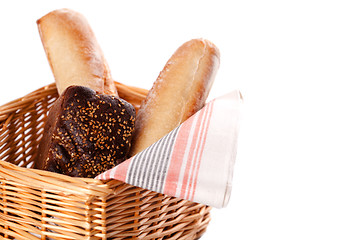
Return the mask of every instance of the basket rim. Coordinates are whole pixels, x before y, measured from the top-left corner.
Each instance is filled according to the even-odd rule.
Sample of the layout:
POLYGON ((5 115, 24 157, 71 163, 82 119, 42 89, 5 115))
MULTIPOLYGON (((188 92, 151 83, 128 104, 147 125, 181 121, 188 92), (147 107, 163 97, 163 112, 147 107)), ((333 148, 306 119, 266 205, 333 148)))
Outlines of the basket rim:
POLYGON ((91 178, 87 178, 73 177, 53 172, 43 170, 21 167, 6 161, 0 158, 0 177, 10 181, 20 183, 27 186, 31 187, 36 186, 49 190, 62 191, 70 194, 79 195, 87 195, 106 196, 112 193, 112 190, 108 184, 109 180, 105 181, 97 179, 91 178))
MULTIPOLYGON (((57 92, 56 82, 51 83, 30 92, 22 97, 16 98, 18 99, 11 100, 1 105, 0 106, 0 121, 5 120, 6 120, 8 115, 12 113, 12 112, 17 109, 15 107, 19 108, 19 105, 28 103, 29 101, 33 101, 47 95, 45 91, 53 91, 57 92)), ((123 91, 125 91, 136 97, 142 99, 143 97, 144 99, 147 94, 148 90, 145 89, 140 87, 132 86, 128 85, 115 81, 114 82, 114 83, 119 93, 123 91)))

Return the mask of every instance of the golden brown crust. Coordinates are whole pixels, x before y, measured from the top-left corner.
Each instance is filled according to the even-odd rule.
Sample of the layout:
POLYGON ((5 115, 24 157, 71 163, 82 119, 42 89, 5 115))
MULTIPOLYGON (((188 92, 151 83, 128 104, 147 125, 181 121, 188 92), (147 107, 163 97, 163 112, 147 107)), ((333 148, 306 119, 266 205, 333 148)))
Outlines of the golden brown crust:
POLYGON ((109 67, 106 61, 105 60, 104 68, 105 66, 104 83, 104 94, 115 96, 118 96, 118 93, 116 88, 115 83, 111 75, 109 67))
MULTIPOLYGON (((60 9, 51 12, 40 18, 37 22, 40 35, 47 57, 55 78, 59 94, 60 94, 68 87, 72 85, 78 85, 88 87, 100 93, 104 93, 104 79, 110 75, 109 69, 107 68, 105 59, 101 49, 89 24, 83 15, 77 12, 67 9, 60 9)), ((107 87, 113 89, 112 82, 108 81, 107 87)))
POLYGON ((182 45, 171 57, 160 74, 139 110, 135 125, 135 133, 133 139, 133 145, 131 151, 131 155, 135 155, 161 138, 203 107, 210 90, 219 65, 219 52, 215 45, 206 40, 200 39, 194 39, 182 45))

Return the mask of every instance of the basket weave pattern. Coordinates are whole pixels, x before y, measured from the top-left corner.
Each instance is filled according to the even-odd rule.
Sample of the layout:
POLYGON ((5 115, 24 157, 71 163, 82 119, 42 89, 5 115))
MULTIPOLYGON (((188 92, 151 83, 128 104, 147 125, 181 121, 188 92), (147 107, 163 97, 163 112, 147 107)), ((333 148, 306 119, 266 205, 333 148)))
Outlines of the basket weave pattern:
MULTIPOLYGON (((203 234, 210 220, 210 207, 180 199, 163 195, 114 180, 104 181, 82 178, 75 178, 41 170, 32 169, 37 148, 43 132, 47 112, 58 96, 55 84, 51 84, 0 107, 0 161, 0 206, 0 239, 22 239, 26 240, 51 239, 185 239, 197 239, 203 234)), ((139 88, 131 87, 116 83, 120 96, 131 103, 137 108, 146 95, 147 91, 139 88)))

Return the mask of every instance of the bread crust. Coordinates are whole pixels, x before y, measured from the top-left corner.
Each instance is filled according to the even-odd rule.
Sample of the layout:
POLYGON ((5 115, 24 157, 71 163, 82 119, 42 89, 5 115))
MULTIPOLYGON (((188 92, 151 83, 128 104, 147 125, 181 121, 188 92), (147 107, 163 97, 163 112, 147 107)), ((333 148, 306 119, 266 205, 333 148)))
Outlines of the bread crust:
POLYGON ((104 67, 105 65, 104 83, 104 94, 115 96, 118 96, 118 93, 116 88, 115 83, 111 75, 110 69, 106 61, 105 60, 104 67))
POLYGON ((98 94, 91 89, 81 86, 70 86, 59 97, 50 109, 48 118, 44 128, 44 135, 40 141, 35 162, 35 168, 59 173, 76 177, 94 177, 103 172, 119 164, 126 159, 130 148, 132 133, 134 128, 135 110, 131 104, 119 98, 103 94, 98 94))
POLYGON ((54 75, 59 94, 61 94, 68 86, 76 85, 88 87, 102 94, 108 92, 112 95, 118 95, 114 91, 115 87, 108 67, 102 51, 88 22, 84 16, 77 12, 69 9, 58 9, 47 14, 38 20, 37 23, 41 39, 51 68, 54 75))
POLYGON ((168 133, 183 122, 192 115, 203 107, 210 90, 219 65, 220 54, 218 49, 214 44, 207 40, 201 39, 193 39, 181 45, 168 61, 139 109, 135 123, 135 131, 130 155, 134 155, 152 144, 168 133))

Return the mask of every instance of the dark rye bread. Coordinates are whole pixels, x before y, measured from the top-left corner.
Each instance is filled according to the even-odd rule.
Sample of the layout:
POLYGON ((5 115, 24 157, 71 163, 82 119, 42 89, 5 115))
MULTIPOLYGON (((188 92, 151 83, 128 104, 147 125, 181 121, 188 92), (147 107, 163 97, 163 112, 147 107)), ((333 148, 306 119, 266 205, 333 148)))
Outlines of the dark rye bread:
POLYGON ((92 178, 124 161, 129 151, 131 142, 131 138, 134 127, 135 111, 134 107, 126 101, 113 96, 98 94, 89 88, 80 86, 69 86, 56 101, 49 112, 47 121, 45 125, 44 134, 39 146, 37 158, 35 162, 35 168, 46 170, 76 177, 85 177, 92 178))

